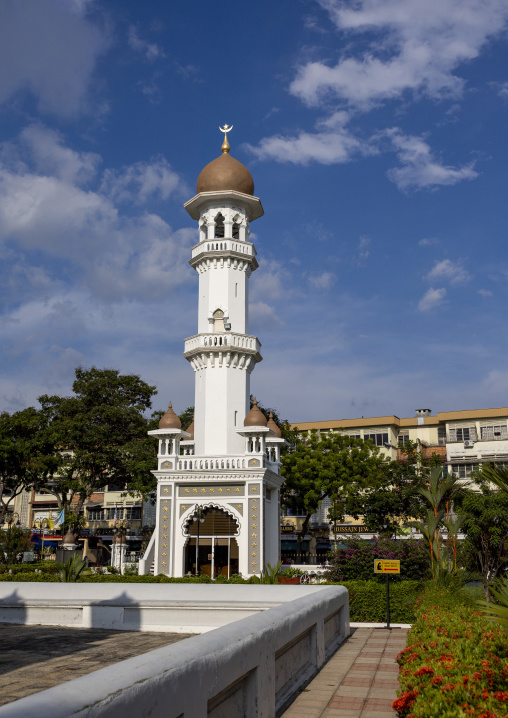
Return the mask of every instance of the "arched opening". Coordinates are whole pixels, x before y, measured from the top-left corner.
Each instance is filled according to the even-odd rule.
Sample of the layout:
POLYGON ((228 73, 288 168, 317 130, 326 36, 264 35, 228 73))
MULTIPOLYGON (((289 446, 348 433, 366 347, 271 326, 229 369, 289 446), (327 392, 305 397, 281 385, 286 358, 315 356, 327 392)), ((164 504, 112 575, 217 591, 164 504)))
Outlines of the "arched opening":
POLYGON ((234 222, 232 228, 232 238, 238 240, 239 240, 240 232, 240 226, 238 222, 234 222))
MULTIPOLYGON (((215 218, 215 232, 214 237, 217 238, 224 238, 225 234, 224 233, 224 218, 223 216, 220 212, 215 218)), ((218 249, 218 244, 217 247, 218 249)))
POLYGON ((221 575, 228 578, 239 571, 239 552, 237 538, 239 531, 239 524, 228 512, 216 507, 202 507, 201 512, 201 518, 194 519, 194 511, 186 522, 185 533, 188 537, 184 551, 184 559, 185 573, 207 575, 214 579, 221 575))

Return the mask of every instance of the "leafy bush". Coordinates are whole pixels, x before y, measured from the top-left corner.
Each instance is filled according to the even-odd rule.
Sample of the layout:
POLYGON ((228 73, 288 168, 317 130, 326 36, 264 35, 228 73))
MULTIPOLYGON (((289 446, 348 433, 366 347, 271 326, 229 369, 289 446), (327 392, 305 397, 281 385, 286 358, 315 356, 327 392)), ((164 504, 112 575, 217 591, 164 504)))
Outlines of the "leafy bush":
MULTIPOLYGON (((350 614, 350 621, 355 622, 375 622, 380 623, 386 621, 386 593, 385 584, 372 580, 370 581, 347 581, 340 583, 349 590, 350 614)), ((392 623, 412 623, 415 619, 415 612, 414 608, 416 600, 424 589, 425 584, 417 581, 405 581, 393 582, 390 576, 390 617, 392 623)))
POLYGON ((50 574, 30 572, 18 572, 15 574, 4 573, 0 575, 0 582, 16 582, 14 581, 23 582, 57 582, 60 580, 58 574, 50 574))
POLYGON ((416 606, 417 618, 408 636, 406 648, 397 657, 400 668, 399 678, 401 687, 393 706, 400 717, 423 718, 500 718, 508 714, 508 675, 506 671, 506 663, 508 659, 508 635, 501 627, 496 628, 476 611, 473 598, 464 591, 452 592, 433 587, 427 590, 419 599, 416 606))
POLYGON ((353 580, 372 580, 385 581, 383 576, 376 577, 374 573, 374 558, 401 560, 401 572, 400 577, 391 577, 395 580, 413 580, 420 581, 431 577, 428 551, 423 541, 419 541, 411 539, 398 540, 386 538, 380 538, 370 541, 354 537, 344 540, 346 548, 340 548, 332 552, 330 562, 332 567, 327 574, 328 581, 339 582, 353 580))

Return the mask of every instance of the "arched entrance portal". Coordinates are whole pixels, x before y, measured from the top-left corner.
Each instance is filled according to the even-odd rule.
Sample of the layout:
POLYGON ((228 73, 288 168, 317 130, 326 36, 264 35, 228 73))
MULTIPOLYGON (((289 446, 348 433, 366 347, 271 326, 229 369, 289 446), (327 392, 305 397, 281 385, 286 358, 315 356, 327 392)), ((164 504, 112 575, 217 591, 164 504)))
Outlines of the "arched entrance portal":
POLYGON ((193 518, 197 515, 194 511, 186 523, 185 532, 188 538, 185 548, 185 573, 198 574, 205 574, 215 579, 220 575, 228 578, 239 571, 239 552, 236 538, 239 532, 239 524, 230 514, 223 510, 215 507, 201 507, 201 521, 199 517, 193 518))

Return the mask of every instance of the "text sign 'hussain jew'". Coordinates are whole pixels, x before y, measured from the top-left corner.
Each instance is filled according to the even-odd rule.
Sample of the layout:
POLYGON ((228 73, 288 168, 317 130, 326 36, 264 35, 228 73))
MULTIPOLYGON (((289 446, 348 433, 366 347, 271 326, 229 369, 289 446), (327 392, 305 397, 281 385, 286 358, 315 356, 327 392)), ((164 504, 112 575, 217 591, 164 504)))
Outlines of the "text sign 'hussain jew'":
POLYGON ((400 574, 400 560, 394 560, 374 559, 374 573, 391 574, 400 574))

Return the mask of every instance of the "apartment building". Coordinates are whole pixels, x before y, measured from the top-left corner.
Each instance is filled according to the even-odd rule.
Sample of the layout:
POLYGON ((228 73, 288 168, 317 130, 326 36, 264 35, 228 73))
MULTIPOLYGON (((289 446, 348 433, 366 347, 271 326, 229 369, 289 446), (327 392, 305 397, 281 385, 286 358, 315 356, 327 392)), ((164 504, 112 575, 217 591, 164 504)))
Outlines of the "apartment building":
MULTIPOLYGON (((417 409, 414 417, 400 418, 394 415, 308 422, 296 422, 291 426, 303 433, 314 431, 324 434, 341 432, 353 437, 373 441, 383 455, 395 460, 402 458, 400 447, 411 441, 418 445, 418 450, 426 457, 439 454, 448 472, 466 479, 485 462, 493 462, 502 467, 508 467, 508 407, 440 412, 433 416, 430 409, 417 409)), ((331 500, 325 499, 317 512, 311 518, 307 543, 310 547, 321 544, 324 549, 326 542, 325 537, 328 532, 330 545, 336 542, 338 536, 360 535, 368 539, 375 535, 368 532, 362 521, 346 516, 344 523, 334 526, 329 526, 327 516, 331 500)), ((290 557, 296 546, 296 534, 302 519, 285 511, 281 521, 281 544, 290 557)))

